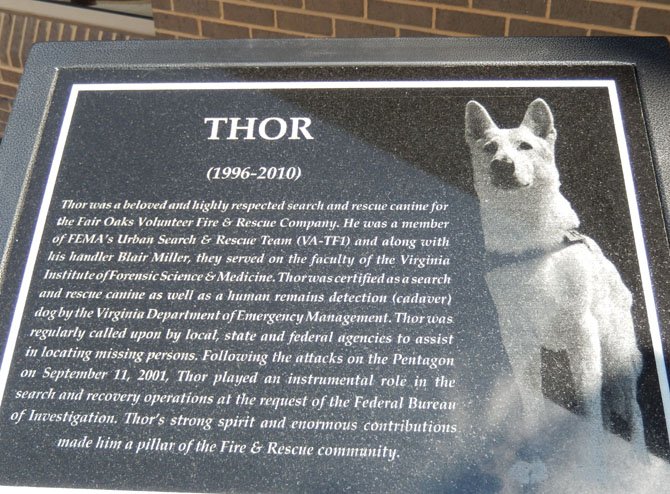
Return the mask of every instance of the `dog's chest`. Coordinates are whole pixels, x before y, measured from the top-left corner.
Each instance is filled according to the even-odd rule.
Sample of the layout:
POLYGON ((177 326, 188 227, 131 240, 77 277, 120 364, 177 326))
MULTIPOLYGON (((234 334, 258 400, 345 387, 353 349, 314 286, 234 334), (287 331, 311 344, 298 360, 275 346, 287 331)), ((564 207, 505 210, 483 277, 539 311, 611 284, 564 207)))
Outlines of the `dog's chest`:
POLYGON ((565 347, 565 324, 579 319, 584 310, 585 296, 584 273, 576 269, 572 257, 583 249, 572 247, 557 253, 526 261, 498 267, 487 273, 486 280, 497 310, 503 338, 532 338, 541 341, 546 347, 565 347))
POLYGON ((499 311, 538 309, 545 303, 555 303, 560 294, 556 293, 556 277, 554 271, 547 261, 543 259, 537 259, 498 267, 487 273, 486 279, 490 292, 499 311))

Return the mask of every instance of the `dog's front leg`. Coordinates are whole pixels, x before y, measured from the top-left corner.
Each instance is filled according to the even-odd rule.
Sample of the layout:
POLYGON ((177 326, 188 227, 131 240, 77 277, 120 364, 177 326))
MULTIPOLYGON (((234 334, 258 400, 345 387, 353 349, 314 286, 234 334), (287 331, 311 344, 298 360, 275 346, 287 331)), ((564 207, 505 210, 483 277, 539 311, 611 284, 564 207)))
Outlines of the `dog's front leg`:
POLYGON ((531 445, 540 442, 541 432, 543 427, 542 420, 545 408, 542 393, 541 366, 541 355, 538 348, 514 348, 514 344, 505 346, 512 348, 507 352, 519 390, 523 409, 523 440, 531 445))
POLYGON ((570 366, 579 398, 583 405, 585 416, 584 427, 580 439, 582 443, 586 443, 585 459, 586 475, 596 482, 601 482, 605 477, 605 467, 604 434, 602 412, 602 389, 603 377, 602 356, 598 323, 597 319, 590 312, 583 315, 580 321, 576 321, 580 330, 574 332, 572 347, 568 349, 570 366))
POLYGON ((498 303, 501 334, 506 352, 518 389, 521 400, 523 416, 522 432, 522 439, 527 442, 534 443, 541 435, 542 426, 541 422, 544 415, 544 400, 542 394, 541 359, 541 350, 542 342, 539 336, 543 333, 538 327, 544 322, 536 318, 526 317, 527 312, 516 307, 511 307, 498 303))
MULTIPOLYGON (((533 336, 519 339, 519 330, 520 326, 516 326, 516 337, 502 328, 504 334, 509 334, 505 341, 505 346, 522 402, 522 419, 519 437, 520 443, 516 451, 516 460, 507 471, 506 492, 535 492, 535 488, 547 479, 548 474, 544 459, 544 454, 547 446, 542 431, 546 425, 543 421, 545 406, 541 388, 541 355, 538 343, 533 336)), ((526 337, 534 333, 525 333, 526 337)))

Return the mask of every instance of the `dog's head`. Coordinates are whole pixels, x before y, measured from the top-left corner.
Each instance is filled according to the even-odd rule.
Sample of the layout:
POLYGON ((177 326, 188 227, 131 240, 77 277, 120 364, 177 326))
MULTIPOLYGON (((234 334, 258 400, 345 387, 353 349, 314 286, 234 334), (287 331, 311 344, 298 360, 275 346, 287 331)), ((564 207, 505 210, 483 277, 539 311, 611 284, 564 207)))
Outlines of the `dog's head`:
POLYGON ((493 121, 484 107, 475 101, 471 101, 467 104, 465 114, 465 137, 471 151, 475 184, 478 191, 493 190, 508 193, 534 187, 551 186, 558 186, 558 174, 554 161, 554 147, 556 136, 551 110, 543 99, 537 99, 529 105, 520 127, 509 129, 500 129, 493 121))

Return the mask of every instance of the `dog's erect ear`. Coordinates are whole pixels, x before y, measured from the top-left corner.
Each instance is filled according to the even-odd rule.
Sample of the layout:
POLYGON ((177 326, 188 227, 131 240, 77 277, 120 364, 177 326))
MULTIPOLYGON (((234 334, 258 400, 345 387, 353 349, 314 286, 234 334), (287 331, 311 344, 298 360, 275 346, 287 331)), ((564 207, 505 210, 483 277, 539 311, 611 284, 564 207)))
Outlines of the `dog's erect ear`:
POLYGON ((475 101, 469 101, 466 106, 465 115, 465 136, 468 143, 474 142, 485 136, 486 131, 492 128, 497 128, 496 124, 493 121, 484 107, 475 101))
POLYGON ((551 142, 555 141, 556 133, 554 126, 553 116, 551 110, 545 101, 539 98, 538 98, 529 105, 521 125, 522 125, 530 129, 535 135, 551 142))

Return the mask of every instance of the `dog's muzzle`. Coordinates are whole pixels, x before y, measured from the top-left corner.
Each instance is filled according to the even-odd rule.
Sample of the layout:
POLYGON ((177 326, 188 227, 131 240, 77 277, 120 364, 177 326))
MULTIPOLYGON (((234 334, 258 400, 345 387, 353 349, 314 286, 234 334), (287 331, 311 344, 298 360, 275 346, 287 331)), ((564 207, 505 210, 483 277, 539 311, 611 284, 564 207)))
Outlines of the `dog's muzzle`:
POLYGON ((499 159, 494 159, 491 163, 490 167, 491 171, 492 184, 496 187, 504 189, 509 189, 521 187, 523 184, 518 179, 515 174, 515 163, 510 159, 506 157, 499 159))

